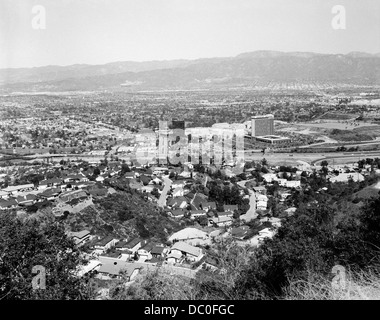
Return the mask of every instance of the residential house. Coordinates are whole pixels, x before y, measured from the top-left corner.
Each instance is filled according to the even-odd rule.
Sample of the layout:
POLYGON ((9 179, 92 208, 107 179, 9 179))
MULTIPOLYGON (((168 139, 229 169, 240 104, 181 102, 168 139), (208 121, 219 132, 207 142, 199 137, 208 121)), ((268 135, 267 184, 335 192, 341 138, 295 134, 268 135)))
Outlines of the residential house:
POLYGON ((60 188, 53 188, 55 187, 47 189, 46 189, 41 193, 38 194, 38 197, 43 198, 41 199, 49 200, 51 201, 56 199, 62 191, 60 188))
POLYGON ((128 261, 133 258, 134 258, 134 252, 128 249, 124 249, 119 251, 118 250, 119 254, 120 252, 119 259, 123 261, 128 261))
POLYGON ((108 236, 101 239, 95 244, 95 248, 103 251, 103 252, 115 246, 115 245, 119 240, 114 238, 113 236, 108 236))
POLYGON ((180 208, 178 209, 171 210, 167 213, 172 217, 175 218, 180 218, 184 217, 187 212, 186 210, 180 208))
POLYGON ((134 253, 143 246, 147 244, 147 240, 144 240, 140 238, 133 238, 125 244, 125 249, 127 249, 133 252, 134 253))
POLYGON ((201 244, 208 240, 209 238, 208 234, 205 232, 196 228, 189 227, 178 231, 171 235, 168 239, 170 241, 174 243, 179 241, 186 242, 190 244, 195 245, 201 244))
POLYGON ((259 231, 259 234, 258 239, 259 243, 263 241, 266 238, 271 238, 273 237, 275 232, 269 229, 270 228, 265 228, 263 229, 261 229, 263 230, 259 231))
POLYGON ((300 188, 301 186, 301 181, 299 180, 292 180, 290 181, 286 181, 284 185, 285 187, 290 188, 300 188))
POLYGON ((99 257, 99 262, 100 260, 101 265, 98 271, 99 277, 102 279, 121 279, 123 275, 128 281, 132 281, 139 273, 141 266, 114 258, 99 257))
POLYGON ((231 230, 231 236, 238 239, 242 239, 248 234, 249 228, 248 226, 239 226, 241 227, 233 228, 231 230))
POLYGON ((165 256, 166 248, 162 245, 154 245, 151 251, 150 252, 151 255, 156 258, 161 258, 165 256))
POLYGON ((262 176, 264 180, 268 183, 270 183, 277 180, 277 175, 273 173, 266 173, 268 174, 263 174, 262 176))
POLYGON ((181 196, 184 196, 184 191, 183 187, 179 186, 180 187, 176 187, 172 192, 172 194, 173 198, 181 196))
POLYGON ((68 232, 67 235, 72 238, 77 246, 81 246, 92 239, 93 237, 88 230, 81 230, 83 231, 75 232, 68 232))
POLYGON ((124 175, 125 178, 128 179, 135 179, 136 177, 136 173, 132 171, 133 172, 126 172, 124 175))
POLYGON ((36 202, 37 196, 33 194, 28 194, 24 196, 18 196, 16 199, 17 203, 21 206, 28 206, 32 205, 36 202))
POLYGON ((202 249, 193 246, 181 241, 182 242, 177 242, 171 247, 169 255, 168 254, 167 259, 169 263, 173 261, 174 259, 179 260, 178 256, 181 255, 181 257, 193 262, 199 261, 203 256, 202 249), (174 253, 175 257, 172 257, 174 253))
POLYGON ((166 256, 166 260, 169 264, 173 264, 180 263, 182 260, 183 259, 182 252, 175 250, 172 252, 168 252, 170 253, 166 256))
POLYGON ((141 174, 139 178, 140 180, 143 184, 145 186, 147 186, 150 182, 152 179, 151 177, 143 174, 142 176, 141 174))
POLYGON ((76 190, 72 191, 69 191, 61 194, 59 197, 60 200, 67 203, 73 200, 83 200, 88 198, 89 197, 88 193, 84 190, 76 190))
POLYGON ((216 203, 214 202, 207 202, 203 204, 202 203, 203 209, 204 210, 207 212, 211 210, 216 210, 217 208, 216 203))
POLYGON ((61 185, 63 180, 58 178, 52 178, 54 179, 49 179, 40 181, 39 184, 38 188, 39 190, 43 190, 49 187, 56 187, 61 185))
POLYGON ((35 190, 34 189, 34 184, 23 184, 25 185, 9 186, 1 190, 2 191, 7 193, 9 197, 10 196, 13 195, 17 195, 18 192, 22 192, 35 190))
POLYGON ((252 188, 255 193, 258 194, 266 195, 266 188, 263 186, 257 186, 252 188))
POLYGON ((182 188, 186 186, 186 181, 182 179, 178 180, 173 181, 171 187, 174 189, 178 187, 182 187, 182 188))
POLYGON ((180 208, 182 209, 187 207, 188 205, 188 201, 185 197, 181 196, 174 198, 170 198, 172 199, 168 200, 167 205, 169 208, 180 208))
POLYGON ((219 216, 217 217, 209 218, 209 222, 214 225, 218 227, 228 226, 232 224, 233 220, 234 219, 228 216, 219 216))
POLYGON ((198 217, 205 216, 207 215, 207 212, 204 210, 191 210, 190 213, 191 215, 191 219, 194 219, 198 217))
POLYGON ((260 200, 256 202, 256 209, 259 210, 266 210, 267 208, 267 201, 264 201, 260 200))
POLYGON ((152 243, 146 243, 143 248, 138 249, 137 253, 139 257, 139 261, 151 260, 153 256, 152 255, 151 253, 150 253, 154 246, 154 244, 152 243))
POLYGON ((234 212, 238 210, 238 205, 223 205, 223 209, 225 213, 230 213, 231 215, 232 216, 234 212))
POLYGON ((0 209, 13 209, 17 207, 18 205, 15 199, 11 198, 7 200, 0 199, 0 209))
POLYGON ((63 181, 65 182, 63 183, 68 183, 77 182, 81 181, 82 182, 88 181, 88 178, 81 174, 76 174, 78 175, 69 175, 65 177, 63 181))

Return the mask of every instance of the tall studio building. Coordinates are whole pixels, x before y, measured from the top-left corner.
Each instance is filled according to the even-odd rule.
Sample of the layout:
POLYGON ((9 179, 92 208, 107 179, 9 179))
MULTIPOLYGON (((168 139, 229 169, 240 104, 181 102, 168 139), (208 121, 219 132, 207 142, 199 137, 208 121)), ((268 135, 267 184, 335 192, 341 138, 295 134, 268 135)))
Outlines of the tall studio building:
POLYGON ((256 137, 272 135, 274 134, 274 117, 271 113, 266 115, 254 116, 251 117, 251 127, 252 137, 256 137))

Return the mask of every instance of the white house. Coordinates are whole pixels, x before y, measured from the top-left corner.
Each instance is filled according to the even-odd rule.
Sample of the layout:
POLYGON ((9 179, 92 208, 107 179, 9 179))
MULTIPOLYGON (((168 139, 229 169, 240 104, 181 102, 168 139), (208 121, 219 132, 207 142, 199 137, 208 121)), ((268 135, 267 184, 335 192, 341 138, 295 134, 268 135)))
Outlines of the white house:
POLYGON ((209 222, 219 227, 226 226, 228 226, 232 224, 233 220, 233 218, 229 216, 217 216, 219 217, 214 217, 209 219, 209 222))
POLYGON ((263 179, 267 182, 270 183, 277 180, 277 175, 272 173, 269 173, 262 175, 263 179))
POLYGON ((285 187, 290 188, 300 188, 301 184, 301 181, 299 180, 292 180, 290 181, 286 181, 284 185, 285 187))
POLYGON ((139 257, 139 261, 151 260, 152 258, 152 254, 149 252, 144 248, 140 248, 139 250, 138 248, 137 254, 138 254, 140 258, 139 257))
POLYGON ((268 228, 266 228, 259 231, 259 235, 258 239, 260 243, 262 241, 266 238, 272 238, 274 235, 274 231, 273 231, 268 228))
POLYGON ((118 279, 122 278, 122 274, 123 272, 128 282, 134 279, 138 274, 142 266, 133 263, 129 263, 116 258, 99 257, 99 262, 100 261, 101 265, 98 271, 99 275, 98 277, 102 279, 109 279, 118 278, 118 279))
POLYGON ((205 232, 201 230, 194 228, 188 227, 176 232, 169 237, 168 240, 172 242, 198 239, 202 239, 204 240, 209 238, 208 234, 205 232))
POLYGON ((83 231, 75 232, 71 232, 67 233, 68 236, 72 238, 75 242, 77 246, 80 246, 91 240, 93 237, 88 230, 81 230, 83 231))
POLYGON ((184 190, 182 186, 179 186, 175 188, 172 192, 172 196, 175 197, 183 196, 184 194, 184 190))
POLYGON ((177 258, 180 254, 180 256, 185 258, 193 262, 199 261, 203 256, 202 250, 201 249, 188 244, 184 242, 180 241, 181 242, 176 242, 171 248, 168 257, 169 260, 173 255, 174 254, 177 258))

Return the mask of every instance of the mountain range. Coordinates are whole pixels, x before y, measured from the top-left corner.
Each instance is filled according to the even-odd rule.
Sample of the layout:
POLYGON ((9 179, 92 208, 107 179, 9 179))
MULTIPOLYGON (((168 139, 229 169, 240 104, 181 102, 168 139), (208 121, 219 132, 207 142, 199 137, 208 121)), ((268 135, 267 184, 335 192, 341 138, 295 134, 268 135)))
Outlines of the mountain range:
POLYGON ((326 54, 303 52, 256 51, 240 54, 234 57, 216 58, 208 58, 192 60, 177 60, 134 62, 130 61, 116 62, 99 65, 78 64, 67 66, 49 66, 30 68, 20 68, 0 69, 0 91, 8 93, 18 91, 71 91, 94 90, 130 90, 195 89, 243 87, 264 87, 271 83, 305 83, 363 85, 380 85, 380 53, 374 54, 359 52, 353 52, 346 54, 326 54))

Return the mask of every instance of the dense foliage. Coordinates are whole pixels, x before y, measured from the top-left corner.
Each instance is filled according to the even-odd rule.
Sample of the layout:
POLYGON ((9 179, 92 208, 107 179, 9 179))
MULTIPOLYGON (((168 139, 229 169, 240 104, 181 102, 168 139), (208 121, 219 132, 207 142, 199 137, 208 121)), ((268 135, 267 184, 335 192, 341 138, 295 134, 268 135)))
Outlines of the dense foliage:
POLYGON ((0 299, 24 300, 27 299, 55 299, 59 300, 66 299, 88 299, 88 293, 85 280, 78 278, 73 274, 81 260, 79 251, 75 247, 73 241, 67 238, 62 225, 56 224, 41 224, 36 220, 22 221, 11 214, 3 213, 0 217, 0 299), (46 271, 46 288, 34 290, 32 286, 32 279, 38 275, 32 273, 33 266, 43 266, 46 271))

